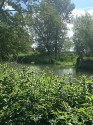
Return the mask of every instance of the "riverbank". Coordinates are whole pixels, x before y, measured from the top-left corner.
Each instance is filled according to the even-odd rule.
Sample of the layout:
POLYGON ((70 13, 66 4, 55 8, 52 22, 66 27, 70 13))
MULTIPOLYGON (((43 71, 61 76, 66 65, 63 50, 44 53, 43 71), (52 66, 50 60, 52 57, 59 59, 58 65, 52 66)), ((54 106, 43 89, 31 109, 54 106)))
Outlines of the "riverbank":
POLYGON ((81 62, 78 68, 86 70, 93 70, 93 57, 84 57, 83 61, 81 62))
POLYGON ((42 55, 32 54, 34 55, 22 55, 18 56, 17 62, 19 63, 26 64, 51 64, 60 65, 64 67, 67 66, 71 66, 75 65, 75 56, 71 54, 72 55, 67 56, 69 55, 61 55, 60 57, 60 55, 55 58, 54 56, 42 55))

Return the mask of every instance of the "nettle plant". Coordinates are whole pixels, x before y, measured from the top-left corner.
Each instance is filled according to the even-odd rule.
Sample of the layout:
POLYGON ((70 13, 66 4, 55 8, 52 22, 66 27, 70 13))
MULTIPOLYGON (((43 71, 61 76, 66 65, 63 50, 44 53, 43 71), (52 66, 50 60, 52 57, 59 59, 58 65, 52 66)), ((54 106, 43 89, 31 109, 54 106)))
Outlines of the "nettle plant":
POLYGON ((86 76, 82 76, 80 79, 72 78, 71 79, 71 75, 64 75, 60 78, 52 73, 47 73, 43 71, 33 70, 29 68, 24 67, 17 70, 10 68, 10 66, 4 65, 0 65, 0 125, 92 125, 93 123, 93 78, 86 78, 86 76))

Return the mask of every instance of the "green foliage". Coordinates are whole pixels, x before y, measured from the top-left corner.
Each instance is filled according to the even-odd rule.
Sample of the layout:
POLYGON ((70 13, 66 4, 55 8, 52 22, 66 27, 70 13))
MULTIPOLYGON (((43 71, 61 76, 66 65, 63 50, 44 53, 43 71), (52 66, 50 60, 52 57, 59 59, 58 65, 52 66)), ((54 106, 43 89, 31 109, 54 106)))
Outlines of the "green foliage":
POLYGON ((93 41, 92 43, 93 39, 93 19, 87 12, 85 16, 83 16, 76 18, 74 25, 74 36, 73 41, 74 39, 75 49, 77 54, 80 55, 84 56, 85 55, 89 55, 93 54, 93 41))
POLYGON ((37 9, 38 13, 34 14, 31 16, 28 15, 28 22, 30 22, 31 17, 33 20, 33 24, 30 24, 30 28, 32 32, 32 35, 34 32, 34 42, 37 46, 36 47, 38 51, 42 54, 47 53, 49 55, 55 55, 55 57, 60 53, 61 53, 63 49, 65 49, 63 45, 64 45, 64 42, 66 42, 67 34, 67 30, 66 21, 68 21, 70 18, 70 14, 74 7, 70 0, 57 0, 59 1, 51 0, 41 0, 37 9))
POLYGON ((55 54, 55 51, 61 51, 63 45, 64 39, 64 38, 66 35, 66 29, 65 25, 61 21, 61 19, 56 9, 54 9, 54 8, 51 4, 51 3, 44 1, 46 2, 42 1, 44 2, 41 2, 39 10, 40 11, 39 14, 36 15, 33 20, 33 28, 35 32, 35 36, 38 36, 34 39, 36 39, 38 48, 37 48, 39 52, 44 53, 48 53, 48 55, 55 54))
POLYGON ((83 60, 80 65, 79 68, 81 68, 87 71, 92 71, 93 69, 93 57, 84 57, 83 60))
POLYGON ((28 49, 31 43, 30 42, 30 38, 26 30, 27 29, 25 29, 20 25, 17 26, 16 24, 14 28, 14 25, 3 24, 0 28, 0 56, 2 59, 6 59, 9 58, 10 54, 11 55, 15 56, 19 54, 18 53, 26 52, 28 49))
POLYGON ((51 1, 51 2, 55 8, 59 13, 61 15, 62 19, 63 20, 67 22, 71 21, 70 20, 70 16, 72 15, 70 15, 72 10, 76 7, 75 6, 72 2, 71 4, 71 0, 48 0, 51 1))
POLYGON ((30 55, 26 54, 28 55, 22 55, 18 56, 18 58, 17 62, 19 63, 28 64, 32 64, 30 63, 34 64, 32 63, 39 64, 54 64, 55 62, 55 58, 51 56, 50 57, 45 55, 34 54, 30 55))
POLYGON ((60 53, 61 53, 63 49, 66 50, 67 47, 67 50, 70 46, 70 43, 68 48, 67 44, 68 45, 67 41, 69 41, 64 39, 67 38, 67 30, 66 23, 70 18, 70 14, 73 9, 74 9, 74 5, 73 4, 72 5, 70 0, 56 0, 58 1, 52 0, 30 0, 32 1, 24 0, 0 0, 0 60, 3 59, 8 60, 6 59, 10 59, 11 56, 18 58, 18 54, 28 52, 27 50, 31 49, 32 41, 32 37, 33 39, 34 45, 36 45, 38 51, 44 54, 45 53, 47 53, 49 55, 55 55, 55 57, 60 53), (65 42, 65 46, 63 46, 64 42, 65 42))
POLYGON ((93 123, 93 78, 86 78, 86 76, 82 76, 80 80, 74 78, 73 80, 70 73, 68 76, 62 76, 59 80, 59 77, 54 75, 53 73, 48 74, 44 72, 34 70, 34 71, 24 67, 18 71, 14 70, 10 68, 6 65, 0 65, 0 124, 3 125, 17 125, 15 124, 22 125, 92 125, 93 123))
POLYGON ((26 55, 23 54, 18 56, 18 60, 17 61, 18 63, 29 64, 55 64, 63 66, 73 66, 71 65, 75 64, 75 56, 72 52, 71 54, 65 53, 61 54, 63 55, 58 55, 56 59, 55 58, 54 56, 50 56, 37 54, 33 53, 35 54, 30 55, 32 54, 27 55, 29 54, 24 54, 26 55))
POLYGON ((22 12, 23 12, 24 8, 23 9, 20 2, 23 2, 24 5, 27 1, 25 0, 15 0, 17 1, 11 0, 1 0, 0 3, 0 59, 9 59, 9 56, 14 55, 12 56, 17 56, 18 54, 18 53, 22 52, 26 52, 31 45, 30 41, 31 41, 30 37, 28 33, 28 29, 27 31, 25 23, 24 19, 24 16, 22 12), (6 10, 5 6, 6 7, 9 6, 10 6, 12 10, 6 10))

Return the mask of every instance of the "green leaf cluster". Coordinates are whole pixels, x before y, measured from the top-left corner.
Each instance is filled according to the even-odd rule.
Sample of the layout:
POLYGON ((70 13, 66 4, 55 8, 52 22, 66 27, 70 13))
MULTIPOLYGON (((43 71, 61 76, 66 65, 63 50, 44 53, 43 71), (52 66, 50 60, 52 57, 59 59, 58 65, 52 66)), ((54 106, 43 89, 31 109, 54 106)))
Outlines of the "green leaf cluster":
POLYGON ((87 13, 83 16, 79 17, 75 19, 74 26, 74 34, 73 38, 75 46, 76 53, 79 55, 86 56, 84 55, 91 56, 93 53, 93 20, 92 16, 88 13, 87 13))
POLYGON ((44 71, 33 70, 24 67, 20 69, 16 70, 12 69, 7 65, 0 65, 0 124, 3 125, 55 125, 92 125, 93 123, 93 79, 91 78, 86 78, 86 76, 82 76, 79 80, 74 78, 73 80, 70 73, 68 76, 65 75, 60 78, 59 77, 54 75, 52 72, 48 73, 42 72, 44 71))
POLYGON ((22 5, 22 1, 24 6, 28 2, 25 0, 15 0, 17 1, 11 0, 1 0, 0 3, 0 59, 9 59, 10 56, 13 55, 11 56, 16 56, 20 53, 27 52, 28 48, 32 48, 30 47, 31 45, 31 39, 28 33, 28 31, 26 27, 26 23, 25 25, 23 10, 24 12, 24 7, 23 8, 22 5), (11 9, 6 9, 8 7, 11 9))

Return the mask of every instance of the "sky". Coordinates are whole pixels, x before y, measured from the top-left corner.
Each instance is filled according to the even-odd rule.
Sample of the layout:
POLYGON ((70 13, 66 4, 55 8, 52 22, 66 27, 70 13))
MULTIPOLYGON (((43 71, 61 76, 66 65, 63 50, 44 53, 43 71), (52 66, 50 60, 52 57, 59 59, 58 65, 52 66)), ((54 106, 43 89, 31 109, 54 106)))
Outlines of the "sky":
MULTIPOLYGON (((81 16, 84 15, 87 11, 92 17, 93 15, 93 0, 71 0, 71 2, 75 4, 75 8, 72 12, 72 14, 75 18, 77 16, 81 16)), ((71 24, 67 24, 69 31, 68 32, 68 36, 71 37, 73 36, 73 24, 69 23, 71 24)))
POLYGON ((71 2, 75 4, 75 8, 72 12, 72 13, 75 17, 77 15, 78 16, 86 14, 84 13, 87 12, 91 15, 93 16, 93 0, 71 0, 71 2))
POLYGON ((86 10, 93 9, 93 0, 70 0, 73 1, 71 2, 75 4, 75 8, 77 9, 86 10))

